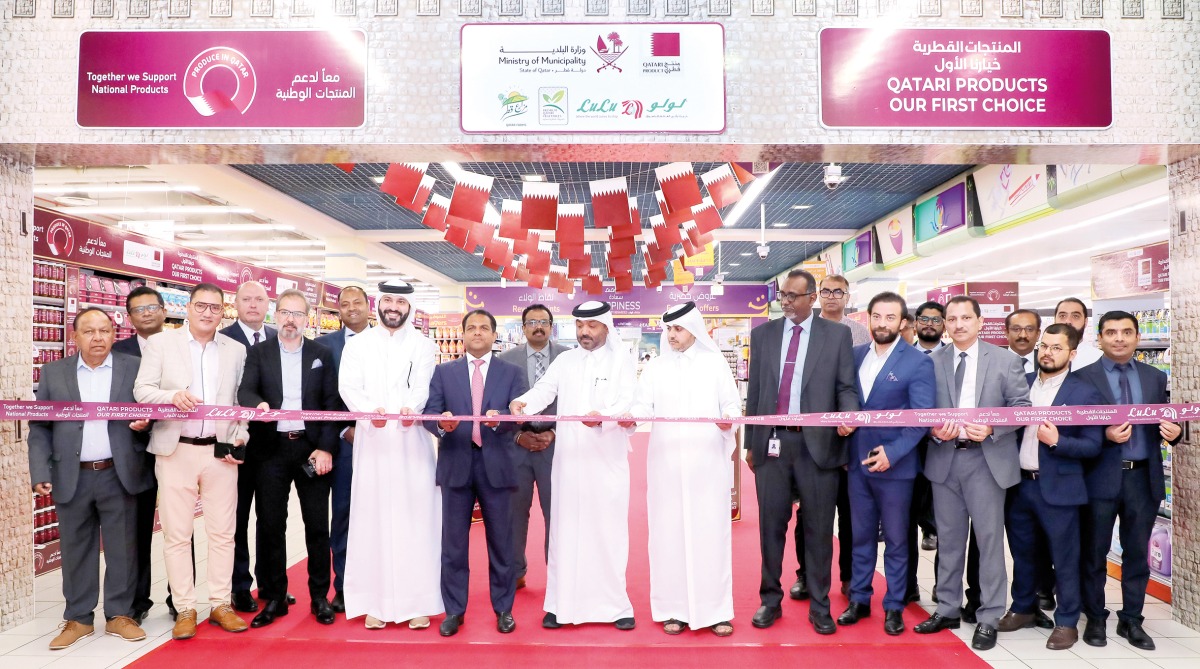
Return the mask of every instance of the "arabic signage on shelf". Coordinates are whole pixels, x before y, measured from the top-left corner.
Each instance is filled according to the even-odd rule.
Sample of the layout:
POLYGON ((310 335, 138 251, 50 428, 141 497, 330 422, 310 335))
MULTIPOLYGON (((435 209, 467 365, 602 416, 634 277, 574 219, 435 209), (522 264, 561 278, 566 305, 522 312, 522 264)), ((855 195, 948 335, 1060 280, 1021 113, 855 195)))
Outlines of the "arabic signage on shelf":
POLYGON ((365 121, 367 41, 361 30, 195 31, 140 31, 87 31, 80 35, 78 80, 77 123, 82 127, 180 128, 268 128, 361 127, 365 121))
POLYGON ((1149 245, 1091 257, 1092 292, 1095 299, 1109 299, 1134 296, 1165 291, 1170 288, 1170 243, 1165 241, 1149 245))
POLYGON ((721 133, 725 130, 724 29, 720 23, 473 24, 461 28, 461 129, 468 133, 721 133))
POLYGON ((859 28, 824 28, 819 36, 820 120, 825 127, 895 128, 1108 128, 1112 123, 1111 37, 1105 30, 881 29, 859 28))

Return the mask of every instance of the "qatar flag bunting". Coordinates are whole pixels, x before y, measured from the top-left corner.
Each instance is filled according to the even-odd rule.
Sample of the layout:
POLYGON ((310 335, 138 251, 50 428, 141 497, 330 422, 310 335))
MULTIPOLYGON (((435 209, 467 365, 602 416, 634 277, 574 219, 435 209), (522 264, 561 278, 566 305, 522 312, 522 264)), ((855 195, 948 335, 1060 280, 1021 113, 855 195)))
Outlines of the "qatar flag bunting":
POLYGON ((646 252, 653 264, 660 264, 668 262, 675 257, 671 247, 661 247, 656 242, 652 241, 646 244, 646 252))
POLYGON ((631 237, 627 238, 614 239, 610 240, 611 248, 608 254, 613 257, 624 256, 631 256, 637 252, 635 239, 631 237))
POLYGON ((685 223, 694 219, 694 216, 691 208, 684 208, 675 210, 661 216, 666 224, 677 228, 685 223))
POLYGON ((727 163, 701 175, 701 179, 704 184, 709 196, 718 209, 723 208, 740 200, 742 195, 738 182, 729 164, 727 163))
POLYGON ((689 210, 693 206, 701 203, 702 198, 691 162, 676 162, 654 169, 657 179, 670 212, 682 210, 689 210))
POLYGON ((539 248, 529 254, 526 261, 527 266, 531 273, 548 274, 551 262, 551 252, 548 244, 540 244, 539 248))
POLYGON ((515 263, 511 263, 502 269, 501 274, 502 278, 509 280, 513 280, 517 279, 517 267, 515 263))
POLYGON ((632 274, 621 274, 613 277, 615 282, 615 288, 617 292, 628 292, 632 290, 633 284, 633 279, 632 274))
POLYGON ((681 243, 682 238, 680 232, 679 225, 670 223, 657 216, 652 216, 650 220, 651 222, 651 229, 659 247, 669 248, 674 245, 681 243))
MULTIPOLYGON (((693 248, 703 250, 707 245, 713 241, 712 233, 704 233, 699 230, 698 225, 694 222, 689 222, 684 225, 684 230, 687 236, 684 240, 686 250, 689 242, 693 248)), ((686 254, 690 257, 696 254, 690 252, 686 254)))
POLYGON ((468 231, 467 244, 467 250, 474 252, 479 246, 485 246, 489 241, 495 237, 496 229, 487 223, 480 223, 475 225, 468 231))
POLYGON ((648 267, 648 273, 655 281, 660 282, 667 280, 666 270, 668 265, 665 264, 661 265, 648 267))
POLYGON ((682 249, 676 254, 676 259, 682 262, 683 259, 693 256, 699 253, 699 251, 696 246, 694 246, 689 238, 684 238, 682 241, 682 249))
POLYGON ((469 249, 467 246, 468 230, 461 227, 450 226, 446 229, 444 237, 446 241, 470 253, 473 253, 473 247, 469 249))
POLYGON ((530 271, 528 279, 526 283, 530 288, 541 289, 545 288, 546 275, 541 274, 530 271))
POLYGON ((521 208, 522 202, 519 200, 510 200, 506 199, 502 201, 500 227, 499 225, 498 235, 503 238, 515 240, 524 236, 526 232, 521 225, 521 208))
POLYGON ((592 269, 590 256, 578 259, 568 259, 567 274, 568 278, 581 278, 588 275, 592 269))
POLYGON ((589 183, 592 201, 593 224, 597 228, 608 228, 613 227, 628 228, 630 220, 630 211, 628 205, 628 199, 627 182, 625 177, 592 181, 589 183))
POLYGON ((483 258, 484 264, 497 271, 511 262, 513 255, 509 241, 497 237, 488 241, 485 247, 483 258))
POLYGON ((610 239, 633 238, 642 233, 641 220, 636 198, 632 197, 628 201, 629 220, 626 225, 611 225, 609 231, 610 239))
POLYGON ((558 209, 556 239, 559 247, 558 254, 561 259, 568 260, 576 260, 583 259, 588 257, 584 242, 585 204, 559 204, 558 209))
POLYGON ((559 212, 559 205, 558 201, 560 187, 558 183, 540 182, 525 182, 523 186, 521 215, 522 227, 528 230, 554 230, 559 212))
POLYGON ((582 278, 581 283, 582 288, 585 293, 595 295, 603 293, 604 288, 602 279, 598 273, 594 272, 582 278))
POLYGON ((628 273, 632 271, 632 259, 629 255, 623 256, 610 256, 607 257, 608 265, 608 272, 609 276, 615 276, 619 274, 628 273))
POLYGON ((398 204, 405 206, 413 201, 426 174, 429 163, 393 163, 389 165, 379 189, 383 193, 396 197, 398 204))
POLYGON ((467 172, 459 173, 452 195, 448 216, 453 226, 453 219, 458 218, 477 223, 483 221, 494 180, 493 177, 467 172))
POLYGON ((333 163, 334 166, 343 171, 347 173, 352 173, 355 167, 355 163, 333 163))
POLYGON ((656 202, 659 208, 660 214, 664 215, 671 210, 669 203, 666 201, 664 193, 660 190, 656 190, 655 193, 656 202))
POLYGON ((548 280, 548 286, 562 292, 569 292, 573 287, 573 283, 568 278, 568 274, 565 268, 557 265, 552 265, 548 280))
POLYGON ((515 255, 528 255, 539 249, 540 237, 537 233, 530 231, 525 231, 523 235, 514 240, 513 251, 515 255))
POLYGON ((449 199, 438 194, 434 194, 431 199, 422 219, 422 224, 434 230, 445 231, 448 227, 446 221, 449 204, 449 199))
POLYGON ((396 199, 396 204, 417 213, 421 213, 430 194, 435 183, 435 179, 431 176, 427 176, 423 177, 416 192, 411 201, 404 201, 398 197, 396 199))
POLYGON ((710 233, 722 227, 724 222, 719 211, 712 200, 706 198, 700 205, 692 207, 692 217, 698 230, 701 234, 710 233))
POLYGON ((527 283, 530 277, 530 273, 526 265, 524 263, 515 266, 515 279, 527 283))

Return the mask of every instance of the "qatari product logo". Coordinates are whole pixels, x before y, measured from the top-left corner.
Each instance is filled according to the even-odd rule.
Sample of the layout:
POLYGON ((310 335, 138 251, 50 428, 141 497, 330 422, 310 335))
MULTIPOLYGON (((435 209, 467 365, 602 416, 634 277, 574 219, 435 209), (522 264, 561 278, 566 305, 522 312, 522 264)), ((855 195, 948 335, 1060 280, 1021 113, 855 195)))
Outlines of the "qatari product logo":
POLYGON ((257 83, 255 72, 251 62, 240 52, 229 47, 219 46, 207 49, 194 57, 184 74, 184 94, 200 115, 207 117, 230 111, 245 114, 253 102, 256 93, 257 83), (234 74, 233 93, 229 92, 228 75, 221 76, 222 71, 234 74), (205 83, 209 75, 216 75, 207 87, 205 83))
POLYGON ((56 218, 48 225, 44 234, 48 248, 55 257, 70 257, 74 249, 75 243, 73 229, 64 219, 56 218))

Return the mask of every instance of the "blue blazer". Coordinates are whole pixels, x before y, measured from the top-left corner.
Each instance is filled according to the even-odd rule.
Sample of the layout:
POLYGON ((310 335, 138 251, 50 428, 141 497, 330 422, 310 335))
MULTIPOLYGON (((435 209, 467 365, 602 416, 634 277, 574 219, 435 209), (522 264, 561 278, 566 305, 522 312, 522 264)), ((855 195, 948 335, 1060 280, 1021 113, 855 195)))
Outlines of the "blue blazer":
MULTIPOLYGON (((1038 480, 1043 499, 1049 504, 1055 506, 1070 506, 1086 504, 1088 500, 1088 489, 1084 476, 1084 462, 1100 454, 1104 437, 1104 426, 1060 425, 1058 429, 1059 437, 1057 446, 1053 451, 1044 442, 1039 442, 1038 459, 1040 476, 1038 480)), ((1050 406, 1091 406, 1105 403, 1094 387, 1075 373, 1068 373, 1050 406)), ((1025 375, 1031 388, 1038 375, 1036 371, 1025 375)), ((1019 432, 1018 444, 1023 443, 1025 429, 1037 428, 1022 427, 1019 432)))
MULTIPOLYGON (((901 339, 877 375, 869 397, 863 397, 863 390, 857 374, 872 344, 860 345, 853 350, 856 371, 855 380, 863 412, 905 409, 929 409, 935 406, 936 393, 934 364, 930 357, 901 339)), ((850 437, 850 468, 859 468, 867 476, 894 479, 914 479, 920 468, 919 455, 916 447, 928 433, 928 427, 879 427, 861 426, 850 437), (861 462, 868 457, 868 453, 877 446, 882 446, 891 464, 886 472, 869 472, 861 462)))
MULTIPOLYGON (((323 345, 328 348, 332 356, 334 368, 340 371, 340 362, 346 341, 345 328, 343 327, 333 332, 317 337, 313 341, 323 345)), ((346 411, 347 407, 341 397, 340 392, 335 392, 334 411, 346 411)), ((355 421, 336 422, 336 432, 339 434, 347 428, 355 426, 355 421)), ((352 443, 344 439, 339 439, 339 445, 343 448, 352 447, 352 443)))
MULTIPOLYGON (((1105 439, 1099 455, 1084 464, 1088 494, 1091 499, 1115 499, 1121 491, 1121 473, 1122 451, 1121 445, 1105 439)), ((1165 486, 1163 465, 1160 444, 1162 440, 1157 422, 1133 426, 1133 430, 1142 430, 1149 452, 1148 465, 1150 480, 1150 491, 1157 503, 1165 499, 1165 486)), ((1140 362, 1132 361, 1141 383, 1143 404, 1167 403, 1167 375, 1160 370, 1140 362)), ((1117 404, 1101 360, 1076 370, 1073 374, 1093 385, 1106 404, 1117 404)))
MULTIPOLYGON (((435 367, 424 414, 438 414, 448 411, 456 415, 473 414, 467 355, 435 367)), ((462 487, 470 484, 472 460, 472 423, 462 420, 455 430, 440 436, 436 473, 436 484, 445 487, 462 487)), ((519 423, 503 422, 495 429, 481 425, 482 453, 489 483, 495 488, 515 488, 517 484, 512 450, 517 448, 512 433, 518 429, 519 423)), ((500 414, 509 414, 509 403, 529 390, 525 369, 498 359, 494 354, 489 364, 485 382, 481 414, 495 408, 500 414)), ((437 437, 440 431, 436 421, 427 421, 423 425, 437 437)))

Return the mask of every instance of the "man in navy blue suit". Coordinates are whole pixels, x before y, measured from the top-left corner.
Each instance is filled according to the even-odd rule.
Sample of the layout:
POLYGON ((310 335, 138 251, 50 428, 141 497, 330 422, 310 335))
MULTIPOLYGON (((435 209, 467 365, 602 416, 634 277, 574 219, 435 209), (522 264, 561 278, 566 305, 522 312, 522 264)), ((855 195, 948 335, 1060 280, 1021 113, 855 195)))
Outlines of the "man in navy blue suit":
MULTIPOLYGON (((509 633, 516 627, 511 611, 516 589, 516 577, 511 526, 511 501, 517 485, 512 449, 516 448, 512 434, 520 424, 512 422, 465 422, 446 420, 425 422, 426 429, 440 437, 436 474, 437 485, 441 487, 442 523, 441 592, 447 615, 440 627, 441 636, 453 636, 463 624, 469 585, 469 534, 473 507, 477 500, 481 508, 488 551, 490 594, 499 633, 509 633)), ((435 368, 424 413, 448 416, 508 414, 508 404, 528 390, 526 370, 491 355, 496 336, 496 319, 485 310, 473 310, 462 319, 465 356, 435 368)))
MULTIPOLYGON (((1121 585, 1123 607, 1118 613, 1117 634, 1139 649, 1155 650, 1155 643, 1142 627, 1145 596, 1149 576, 1148 545, 1159 505, 1165 496, 1161 442, 1178 443, 1182 433, 1180 425, 1164 419, 1157 423, 1134 425, 1127 423, 1107 427, 1101 454, 1084 466, 1089 503, 1082 515, 1083 554, 1081 558, 1083 611, 1087 618, 1083 641, 1092 646, 1106 646, 1106 622, 1109 612, 1105 607, 1106 563, 1114 524, 1119 517, 1120 544, 1123 548, 1121 585)), ((1101 317, 1098 327, 1103 356, 1098 362, 1079 368, 1075 373, 1091 383, 1109 404, 1158 404, 1167 402, 1167 377, 1162 371, 1133 359, 1139 341, 1137 317, 1122 311, 1110 311, 1101 317)))
MULTIPOLYGON (((877 555, 876 530, 882 525, 885 547, 885 571, 887 590, 883 600, 885 633, 895 636, 902 633, 906 590, 910 512, 914 481, 919 468, 918 445, 929 430, 919 427, 866 427, 838 429, 842 435, 851 435, 848 478, 853 542, 852 579, 850 585, 850 604, 837 621, 839 625, 850 625, 869 615, 877 555)), ((910 318, 904 300, 895 292, 883 292, 873 297, 868 306, 873 343, 854 347, 860 404, 864 412, 888 410, 933 408, 936 396, 934 366, 931 358, 898 337, 902 326, 910 318)))
MULTIPOLYGON (((353 459, 354 421, 338 425, 340 441, 334 457, 334 465, 331 474, 331 518, 329 540, 332 556, 334 595, 331 606, 335 612, 346 613, 343 592, 349 524, 353 459)), ((315 341, 324 345, 332 352, 335 368, 339 369, 343 350, 348 339, 365 331, 369 325, 370 309, 368 297, 364 289, 356 284, 342 288, 338 297, 339 316, 343 327, 331 333, 318 337, 315 341)), ((347 409, 341 396, 337 393, 335 410, 343 411, 347 409)))
MULTIPOLYGON (((1054 626, 1046 645, 1049 650, 1067 650, 1077 642, 1080 605, 1079 567, 1080 551, 1079 508, 1088 502, 1082 461, 1099 455, 1103 438, 1103 426, 1058 426, 1049 420, 1023 428, 1019 441, 1020 483, 1008 492, 1006 508, 1006 530, 1013 559, 1012 606, 996 625, 1001 633, 1035 626, 1043 556, 1038 553, 1048 545, 1053 568, 1057 598, 1054 626), (1044 544, 1037 536, 1044 531, 1044 544)), ((1081 338, 1079 331, 1066 324, 1057 323, 1049 326, 1042 335, 1036 354, 1038 372, 1028 374, 1031 405, 1035 407, 1062 406, 1092 406, 1105 403, 1093 385, 1068 372, 1081 338)))

